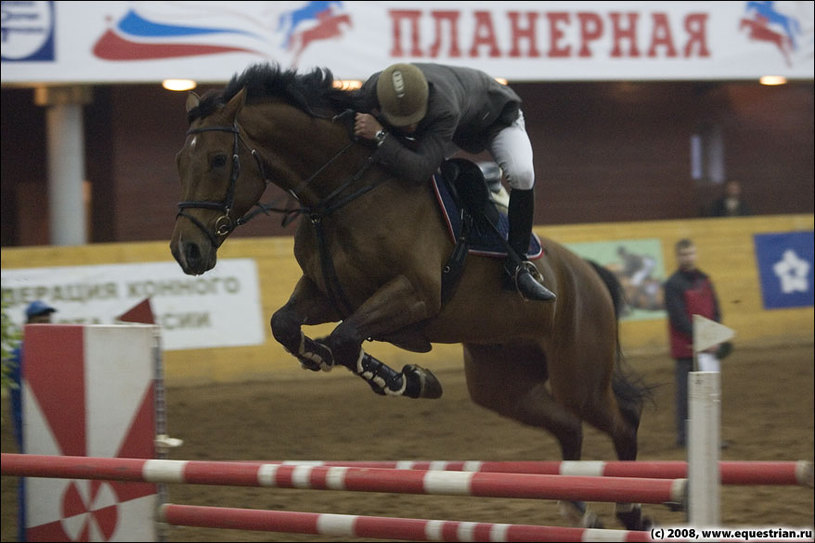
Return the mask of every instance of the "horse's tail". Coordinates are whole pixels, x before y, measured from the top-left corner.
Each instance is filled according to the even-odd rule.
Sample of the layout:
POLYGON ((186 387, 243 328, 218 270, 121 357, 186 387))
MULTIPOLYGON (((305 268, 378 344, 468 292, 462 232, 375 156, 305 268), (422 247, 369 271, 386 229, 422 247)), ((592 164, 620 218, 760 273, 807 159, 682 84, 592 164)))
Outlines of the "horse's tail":
MULTIPOLYGON (((612 388, 622 412, 626 419, 637 429, 644 402, 652 399, 652 387, 648 386, 641 377, 633 372, 626 364, 619 338, 619 327, 618 325, 616 343, 616 360, 615 369, 612 378, 612 388)), ((622 285, 615 274, 603 266, 591 260, 586 260, 601 278, 611 296, 615 312, 615 318, 618 323, 627 303, 622 285)))
MULTIPOLYGON (((616 275, 605 267, 591 260, 586 259, 603 281, 612 298, 616 319, 619 320, 625 307, 626 303, 623 288, 616 275)), ((618 345, 619 348, 619 340, 618 345)))

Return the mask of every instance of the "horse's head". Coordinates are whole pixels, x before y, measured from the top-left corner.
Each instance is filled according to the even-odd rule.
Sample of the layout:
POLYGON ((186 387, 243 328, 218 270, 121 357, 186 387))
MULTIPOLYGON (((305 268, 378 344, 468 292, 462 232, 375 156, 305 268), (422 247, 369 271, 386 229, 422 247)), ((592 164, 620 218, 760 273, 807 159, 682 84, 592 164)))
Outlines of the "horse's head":
MULTIPOLYGON (((262 163, 257 154, 247 143, 237 116, 245 104, 246 92, 242 90, 224 104, 218 104, 215 110, 192 121, 183 147, 175 157, 181 185, 182 196, 170 246, 173 255, 186 274, 199 275, 213 268, 217 260, 217 249, 234 229, 246 212, 256 204, 264 191, 266 184, 262 163)), ((187 101, 188 114, 200 106, 202 100, 192 92, 187 101)))
POLYGON ((348 182, 358 181, 367 165, 370 148, 352 143, 347 122, 354 119, 341 114, 353 105, 352 94, 336 88, 330 71, 319 69, 303 74, 266 64, 253 65, 232 79, 223 91, 210 93, 201 98, 192 93, 186 102, 190 126, 184 146, 176 157, 183 195, 171 241, 171 252, 187 274, 202 274, 215 266, 217 250, 234 228, 249 218, 246 214, 257 202, 270 181, 297 199, 306 209, 329 205, 328 197, 342 198, 348 182))

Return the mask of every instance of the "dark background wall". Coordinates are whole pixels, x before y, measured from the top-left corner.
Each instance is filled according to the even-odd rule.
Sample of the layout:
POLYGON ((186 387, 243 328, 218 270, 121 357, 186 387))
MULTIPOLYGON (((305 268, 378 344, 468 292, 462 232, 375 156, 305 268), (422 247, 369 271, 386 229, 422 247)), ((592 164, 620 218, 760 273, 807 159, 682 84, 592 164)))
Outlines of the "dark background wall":
MULTIPOLYGON (((691 179, 690 138, 703 126, 718 126, 721 130, 727 179, 738 179, 755 214, 813 213, 813 83, 808 81, 768 88, 755 83, 633 82, 595 83, 528 83, 511 85, 523 98, 528 131, 535 150, 537 185, 537 225, 692 218, 700 216, 722 188, 718 184, 691 179)), ((179 195, 174 156, 185 140, 185 93, 173 93, 152 85, 95 86, 93 102, 85 107, 86 176, 90 184, 90 242, 169 240, 179 195)), ((2 247, 49 244, 47 162, 44 109, 34 105, 32 89, 2 88, 2 247)), ((291 235, 294 227, 281 228, 279 216, 258 219, 236 231, 235 236, 291 235)), ((286 202, 283 192, 270 186, 263 201, 286 202)))

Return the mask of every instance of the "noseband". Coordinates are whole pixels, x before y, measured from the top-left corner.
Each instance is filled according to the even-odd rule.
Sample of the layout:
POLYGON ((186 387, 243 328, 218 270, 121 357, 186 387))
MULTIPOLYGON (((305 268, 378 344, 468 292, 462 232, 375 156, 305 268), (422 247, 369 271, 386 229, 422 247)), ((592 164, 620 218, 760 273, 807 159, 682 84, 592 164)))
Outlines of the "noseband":
POLYGON ((230 215, 234 202, 235 190, 240 171, 239 147, 241 143, 247 148, 255 159, 261 176, 268 185, 269 181, 265 174, 261 158, 255 149, 249 147, 241 136, 237 120, 230 126, 217 126, 194 128, 187 131, 187 135, 211 131, 228 132, 234 134, 234 140, 232 154, 232 166, 227 193, 223 201, 183 201, 178 204, 179 211, 177 215, 188 219, 207 235, 213 246, 217 248, 222 240, 238 226, 245 223, 257 213, 248 214, 233 221, 230 215), (184 211, 191 208, 218 210, 224 213, 215 222, 215 235, 200 221, 184 211))
MULTIPOLYGON (((324 218, 332 214, 352 201, 372 190, 389 178, 383 175, 373 182, 350 193, 347 193, 363 176, 373 162, 371 154, 352 176, 313 206, 287 210, 281 210, 257 203, 261 210, 245 214, 234 222, 229 216, 234 202, 235 190, 240 171, 239 148, 242 143, 249 150, 256 161, 260 174, 267 184, 271 183, 264 171, 262 159, 256 150, 248 146, 241 136, 239 127, 236 120, 232 126, 217 126, 194 128, 187 131, 187 135, 211 131, 229 132, 234 135, 232 158, 232 169, 226 196, 223 201, 183 201, 178 204, 179 211, 177 215, 187 218, 201 230, 210 240, 214 248, 218 248, 223 239, 237 227, 247 222, 260 212, 277 211, 285 214, 284 226, 295 216, 306 213, 314 226, 320 254, 324 278, 329 296, 335 308, 346 315, 351 313, 351 306, 338 279, 325 237, 322 223, 324 218), (209 231, 203 223, 184 211, 191 208, 208 209, 220 211, 224 214, 217 219, 215 234, 209 231)), ((290 195, 300 202, 302 192, 330 165, 352 148, 357 140, 353 139, 311 175, 294 188, 286 190, 290 195)))
MULTIPOLYGON (((254 158, 261 176, 267 185, 272 181, 265 175, 262 159, 256 149, 251 148, 240 135, 240 127, 235 120, 232 126, 215 126, 194 128, 187 130, 187 135, 213 131, 228 132, 234 135, 232 158, 232 168, 227 193, 223 201, 197 201, 193 200, 179 202, 177 217, 184 217, 188 219, 206 235, 216 249, 225 237, 231 233, 236 227, 244 224, 262 212, 268 214, 269 211, 284 213, 283 225, 285 226, 299 214, 309 214, 313 221, 332 213, 352 200, 374 188, 374 184, 343 198, 341 194, 354 182, 359 180, 372 162, 370 156, 356 174, 338 189, 313 208, 279 209, 266 204, 256 203, 259 209, 246 214, 234 221, 229 215, 234 203, 235 189, 240 173, 239 150, 241 143, 248 149, 254 158), (216 220, 215 235, 199 220, 184 210, 197 208, 216 210, 224 213, 216 220)), ((311 184, 327 167, 344 154, 355 144, 353 140, 343 147, 331 158, 295 188, 286 191, 299 202, 301 191, 311 184)))

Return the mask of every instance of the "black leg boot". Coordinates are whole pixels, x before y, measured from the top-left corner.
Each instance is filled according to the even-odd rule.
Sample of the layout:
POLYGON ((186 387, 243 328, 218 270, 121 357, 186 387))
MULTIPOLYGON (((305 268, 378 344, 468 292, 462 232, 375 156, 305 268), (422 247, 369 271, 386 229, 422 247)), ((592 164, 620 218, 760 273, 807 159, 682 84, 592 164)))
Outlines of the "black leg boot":
POLYGON ((529 245, 534 217, 534 190, 521 190, 513 189, 510 193, 510 198, 508 211, 509 227, 508 242, 511 249, 505 261, 504 267, 509 283, 515 287, 525 300, 554 301, 557 296, 542 284, 542 278, 533 264, 525 259, 529 245))

